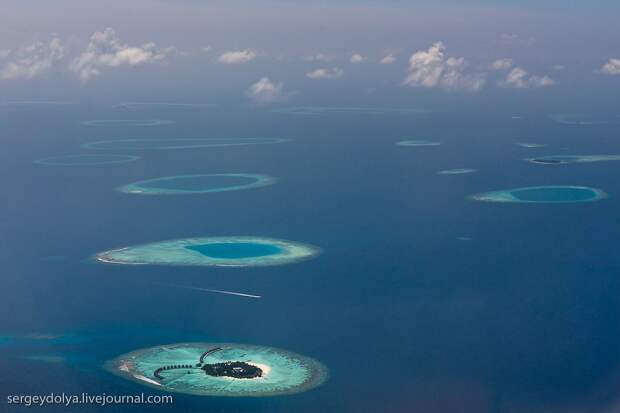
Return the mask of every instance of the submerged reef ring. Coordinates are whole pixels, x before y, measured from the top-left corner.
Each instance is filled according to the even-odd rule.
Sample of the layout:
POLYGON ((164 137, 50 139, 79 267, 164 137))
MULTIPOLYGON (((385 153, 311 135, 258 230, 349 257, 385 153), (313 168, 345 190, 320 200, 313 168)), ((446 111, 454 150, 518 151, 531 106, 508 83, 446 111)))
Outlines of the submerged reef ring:
POLYGON ((100 253, 95 256, 98 261, 119 264, 181 265, 186 266, 267 266, 287 264, 311 258, 317 255, 321 252, 320 248, 304 244, 283 240, 267 238, 246 236, 235 236, 231 237, 212 237, 177 239, 121 248, 100 253))
POLYGON ((454 175, 467 174, 471 173, 476 172, 476 169, 460 168, 456 169, 451 169, 439 171, 438 174, 443 175, 454 175))
POLYGON ((80 122, 80 124, 85 126, 104 127, 141 127, 160 126, 175 123, 171 120, 153 119, 145 119, 141 120, 137 119, 129 119, 127 120, 89 120, 80 122))
POLYGON ((190 138, 165 139, 146 138, 145 139, 108 140, 85 143, 81 146, 86 149, 109 150, 160 150, 183 149, 217 147, 250 145, 273 144, 287 142, 287 139, 275 138, 190 138))
POLYGON ((478 201, 491 202, 518 203, 565 203, 588 202, 595 201, 606 198, 607 194, 602 190, 594 188, 579 186, 536 186, 510 189, 483 193, 471 196, 470 199, 478 201))
POLYGON ((206 396, 252 397, 273 396, 298 393, 309 390, 322 384, 328 377, 327 369, 319 362, 310 358, 276 348, 236 344, 214 343, 180 343, 142 349, 122 355, 107 362, 105 366, 107 370, 121 377, 161 390, 172 392, 206 396))
POLYGON ((559 114, 553 114, 548 117, 559 123, 563 124, 584 126, 601 124, 616 123, 620 123, 620 114, 610 114, 588 113, 563 113, 559 114))
POLYGON ((270 110, 271 112, 284 114, 299 115, 315 115, 338 114, 350 114, 371 115, 394 114, 424 114, 429 112, 425 110, 414 108, 398 108, 362 107, 333 107, 311 106, 302 106, 300 107, 288 107, 270 110))
POLYGON ((544 156, 533 158, 527 158, 526 160, 532 163, 538 164, 553 165, 575 163, 585 163, 607 161, 620 161, 620 155, 550 155, 548 156, 544 156))
POLYGON ((249 189, 262 187, 274 184, 278 179, 263 175, 253 174, 225 173, 223 174, 212 174, 182 175, 158 178, 136 182, 117 188, 118 191, 131 194, 152 195, 173 195, 213 193, 249 189))
POLYGON ((39 160, 34 161, 34 163, 46 165, 63 166, 83 166, 98 165, 122 163, 135 161, 141 158, 139 156, 127 155, 97 154, 82 154, 78 155, 70 155, 44 158, 39 160))
POLYGON ((438 146, 442 144, 440 142, 424 140, 404 140, 396 143, 396 145, 401 146, 438 146))

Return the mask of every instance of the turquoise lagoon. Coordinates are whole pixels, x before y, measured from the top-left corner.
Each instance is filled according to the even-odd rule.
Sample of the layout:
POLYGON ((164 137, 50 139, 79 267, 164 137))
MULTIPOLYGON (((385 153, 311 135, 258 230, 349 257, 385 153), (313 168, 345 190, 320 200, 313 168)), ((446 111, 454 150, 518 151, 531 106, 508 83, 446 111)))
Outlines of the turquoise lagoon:
POLYGON ((140 181, 123 186, 117 189, 121 192, 132 194, 151 195, 163 195, 196 194, 213 193, 258 188, 274 184, 278 180, 269 176, 256 174, 223 173, 225 174, 205 174, 183 175, 172 176, 140 181))
POLYGON ((287 139, 273 138, 188 138, 166 139, 144 138, 146 139, 134 139, 110 140, 91 142, 82 145, 82 147, 89 149, 110 150, 159 150, 182 149, 214 147, 236 146, 247 145, 272 144, 278 143, 287 142, 287 139))
POLYGON ((318 247, 282 240, 266 238, 245 236, 234 237, 211 237, 182 239, 158 242, 134 246, 102 252, 95 256, 96 260, 107 263, 128 264, 175 265, 196 266, 266 266, 287 264, 311 258, 322 252, 318 247))
POLYGON ((36 163, 45 165, 60 166, 85 166, 98 165, 122 163, 135 161, 141 158, 137 156, 127 155, 95 154, 81 154, 79 155, 70 155, 44 158, 34 161, 36 163))
POLYGON ((588 202, 595 201, 606 198, 607 194, 599 189, 580 186, 537 186, 533 187, 527 187, 488 192, 471 196, 471 200, 490 202, 525 203, 565 203, 588 202))
POLYGON ((166 391, 206 396, 254 397, 284 395, 306 391, 322 384, 328 377, 327 369, 316 360, 277 348, 249 345, 218 343, 182 343, 146 348, 122 355, 113 360, 107 362, 105 366, 107 370, 121 377, 155 388, 166 391), (254 378, 240 378, 209 376, 197 366, 203 355, 210 350, 218 349, 210 353, 204 359, 204 363, 211 364, 238 361, 254 365, 262 370, 262 376, 254 378), (153 374, 158 368, 171 365, 185 365, 191 368, 170 370, 162 372, 159 379, 153 374))

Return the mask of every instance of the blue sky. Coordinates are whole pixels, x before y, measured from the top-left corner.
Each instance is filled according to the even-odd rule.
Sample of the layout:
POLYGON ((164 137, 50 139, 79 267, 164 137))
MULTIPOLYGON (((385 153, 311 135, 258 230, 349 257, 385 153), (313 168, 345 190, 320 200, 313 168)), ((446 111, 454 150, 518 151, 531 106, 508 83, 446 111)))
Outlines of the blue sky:
POLYGON ((95 97, 101 90, 138 93, 140 88, 185 89, 188 93, 197 86, 207 94, 214 88, 239 100, 263 104, 301 101, 324 90, 326 101, 334 90, 356 96, 447 94, 468 95, 518 93, 555 94, 594 88, 605 94, 616 89, 620 81, 620 56, 619 29, 616 20, 620 6, 609 1, 585 2, 549 1, 543 7, 532 1, 510 2, 459 2, 343 1, 337 2, 265 1, 178 1, 148 0, 100 2, 68 0, 54 2, 5 0, 0 18, 0 89, 8 98, 31 97, 35 94, 64 94, 95 97))

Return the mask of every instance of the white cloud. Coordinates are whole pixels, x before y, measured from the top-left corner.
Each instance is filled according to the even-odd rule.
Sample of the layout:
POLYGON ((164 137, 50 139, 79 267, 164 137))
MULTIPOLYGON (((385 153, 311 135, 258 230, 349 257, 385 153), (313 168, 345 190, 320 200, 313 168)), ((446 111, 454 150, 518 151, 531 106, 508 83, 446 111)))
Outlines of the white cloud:
POLYGON ((206 53, 207 53, 213 48, 210 45, 209 46, 205 46, 201 48, 202 51, 206 53))
POLYGON ((306 56, 302 57, 302 60, 307 61, 329 61, 333 60, 333 58, 322 53, 317 53, 319 54, 308 56, 306 56))
POLYGON ((219 56, 218 61, 224 64, 241 64, 246 63, 254 59, 257 55, 256 51, 249 49, 244 49, 246 50, 232 51, 225 52, 219 56))
POLYGON ((0 79, 33 78, 42 75, 48 71, 59 61, 65 56, 65 48, 57 37, 53 37, 49 43, 37 42, 25 47, 6 53, 2 52, 4 58, 12 57, 13 59, 4 65, 0 70, 0 79))
POLYGON ((288 97, 283 91, 283 84, 280 82, 273 83, 268 77, 263 77, 255 83, 250 86, 246 92, 246 95, 251 99, 260 104, 286 101, 288 97))
POLYGON ((608 62, 603 65, 601 69, 601 72, 608 75, 620 75, 620 59, 615 58, 611 58, 608 62))
POLYGON ((121 42, 112 28, 107 28, 101 32, 96 32, 91 36, 90 41, 86 49, 76 58, 69 64, 69 69, 79 75, 82 81, 86 81, 93 77, 101 74, 102 68, 112 68, 122 66, 135 66, 144 64, 148 64, 165 60, 175 48, 157 49, 154 43, 147 43, 141 46, 130 46, 121 42))
POLYGON ((437 42, 427 50, 423 51, 419 51, 411 55, 409 62, 409 73, 404 82, 407 85, 414 87, 422 87, 431 88, 440 87, 450 90, 464 90, 474 92, 481 90, 485 83, 485 73, 466 73, 467 63, 464 58, 446 57, 444 53, 445 47, 442 42, 437 42))
POLYGON ((555 81, 548 76, 544 76, 530 75, 526 70, 521 67, 516 67, 507 74, 505 79, 499 82, 500 86, 508 88, 535 88, 548 87, 554 85, 555 81))
POLYGON ((343 69, 335 67, 335 68, 330 69, 324 68, 320 68, 309 72, 305 75, 311 79, 332 79, 341 77, 344 73, 343 69))
POLYGON ((366 59, 365 57, 358 53, 354 53, 350 58, 350 62, 355 64, 364 62, 366 59))
POLYGON ((388 64, 392 64, 396 62, 396 57, 392 54, 391 53, 383 57, 379 62, 379 64, 387 65, 388 64))
POLYGON ((2 58, 2 59, 6 58, 11 54, 11 50, 7 49, 2 49, 4 50, 0 50, 0 58, 2 58))
POLYGON ((495 61, 491 64, 491 69, 496 70, 505 70, 510 69, 513 65, 513 60, 509 58, 502 58, 504 59, 499 59, 495 61))

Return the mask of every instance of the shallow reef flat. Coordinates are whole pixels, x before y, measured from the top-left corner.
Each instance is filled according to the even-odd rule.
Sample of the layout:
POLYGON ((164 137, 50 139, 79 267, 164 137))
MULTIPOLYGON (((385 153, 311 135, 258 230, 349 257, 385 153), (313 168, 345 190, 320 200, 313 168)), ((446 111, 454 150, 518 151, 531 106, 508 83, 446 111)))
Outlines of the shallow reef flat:
POLYGON ((83 144, 82 147, 87 149, 108 150, 164 150, 183 149, 232 146, 272 144, 287 142, 287 139, 275 138, 187 138, 165 139, 147 138, 143 139, 108 140, 91 142, 83 144))
POLYGON ((554 165, 576 163, 585 163, 609 161, 620 161, 620 155, 551 155, 547 156, 544 156, 532 158, 526 158, 527 161, 537 164, 554 165))
POLYGON ((320 248, 304 244, 284 240, 247 236, 234 236, 232 237, 212 237, 177 239, 121 248, 100 253, 95 256, 96 260, 106 263, 123 264, 179 265, 182 266, 267 266, 288 264, 312 258, 321 253, 320 248))
POLYGON ((537 186, 533 187, 525 187, 482 193, 471 196, 470 199, 477 201, 489 202, 512 203, 566 203, 589 202, 600 200, 606 198, 607 194, 602 190, 594 188, 579 186, 537 186))
POLYGON ((441 144, 440 142, 424 140, 403 140, 398 142, 397 141, 396 145, 401 146, 411 146, 415 147, 422 146, 440 146, 441 144))
POLYGON ((256 174, 225 173, 221 174, 205 174, 181 175, 151 179, 135 182, 116 189, 124 193, 146 195, 174 195, 214 193, 258 188, 271 185, 278 181, 277 179, 269 176, 256 174))
POLYGON ((171 120, 157 119, 123 119, 119 120, 115 119, 110 119, 108 120, 86 120, 79 123, 84 126, 101 127, 147 127, 169 125, 175 122, 171 120))
POLYGON ((516 144, 524 148, 542 148, 547 146, 547 144, 536 143, 520 142, 516 144))
POLYGON ((70 155, 44 158, 34 161, 34 163, 45 165, 58 166, 90 166, 122 163, 135 161, 140 159, 140 156, 124 155, 100 154, 82 154, 78 155, 70 155))
POLYGON ((238 344, 218 343, 180 343, 142 349, 122 355, 106 363, 105 369, 121 377, 165 391, 206 396, 252 397, 284 395, 303 392, 321 385, 328 377, 327 369, 316 360, 277 348, 238 344), (251 375, 242 375, 251 370, 251 375))
POLYGON ((317 115, 340 114, 380 115, 385 114, 400 114, 404 115, 411 114, 426 114, 428 111, 416 108, 392 108, 370 107, 335 107, 313 106, 302 106, 298 107, 289 107, 274 109, 270 112, 285 114, 298 115, 317 115))

